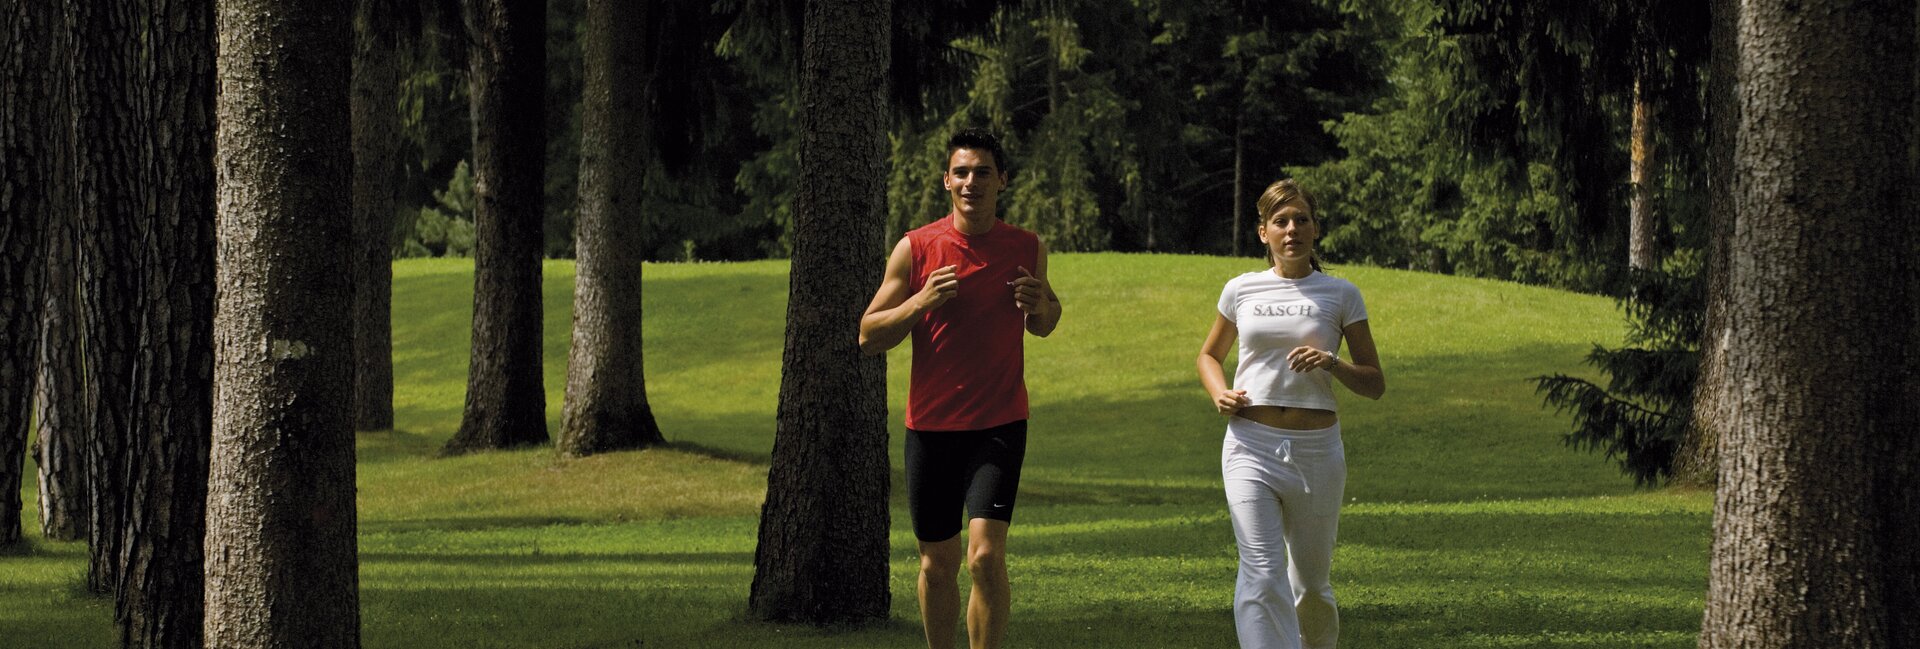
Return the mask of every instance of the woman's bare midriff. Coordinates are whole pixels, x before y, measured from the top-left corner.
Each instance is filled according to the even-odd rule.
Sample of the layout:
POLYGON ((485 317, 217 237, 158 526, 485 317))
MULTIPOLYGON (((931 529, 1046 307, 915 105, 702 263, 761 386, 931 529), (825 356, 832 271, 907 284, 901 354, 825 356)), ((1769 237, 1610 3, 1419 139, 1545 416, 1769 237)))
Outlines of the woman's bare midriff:
POLYGON ((1337 414, 1330 410, 1277 406, 1249 406, 1239 410, 1236 415, 1273 428, 1296 430, 1317 430, 1331 427, 1337 423, 1337 414))

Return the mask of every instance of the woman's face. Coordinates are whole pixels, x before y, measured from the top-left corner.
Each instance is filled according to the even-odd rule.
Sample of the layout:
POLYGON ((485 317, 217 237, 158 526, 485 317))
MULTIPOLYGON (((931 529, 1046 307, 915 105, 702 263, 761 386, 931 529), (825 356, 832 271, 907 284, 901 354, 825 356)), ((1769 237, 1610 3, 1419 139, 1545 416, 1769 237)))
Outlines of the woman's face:
POLYGON ((1269 248, 1276 263, 1289 260, 1305 261, 1311 258, 1314 243, 1319 236, 1318 223, 1304 197, 1297 196, 1291 200, 1282 204, 1262 220, 1259 227, 1259 237, 1269 248))

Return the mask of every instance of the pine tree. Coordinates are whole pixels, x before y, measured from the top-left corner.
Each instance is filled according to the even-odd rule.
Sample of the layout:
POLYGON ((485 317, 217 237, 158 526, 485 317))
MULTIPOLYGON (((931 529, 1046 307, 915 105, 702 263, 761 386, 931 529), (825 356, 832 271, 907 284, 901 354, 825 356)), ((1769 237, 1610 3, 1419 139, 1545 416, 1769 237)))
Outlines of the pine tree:
POLYGON ((1700 642, 1702 649, 1817 647, 1902 648, 1920 645, 1920 618, 1911 615, 1911 603, 1920 599, 1920 438, 1920 375, 1914 369, 1920 348, 1920 266, 1913 260, 1920 233, 1914 222, 1916 9, 1909 1, 1860 2, 1813 11, 1793 1, 1742 2, 1728 23, 1737 33, 1714 41, 1736 43, 1735 111, 1714 117, 1733 121, 1722 133, 1732 135, 1731 223, 1721 316, 1724 367, 1711 374, 1716 410, 1706 423, 1717 428, 1720 456, 1709 586, 1700 642))
POLYGON ((575 247, 577 258, 574 318, 562 428, 557 446, 564 455, 582 456, 612 450, 665 443, 647 400, 642 347, 643 176, 647 109, 641 63, 649 8, 618 0, 588 0, 584 53, 586 72, 581 151, 580 204, 575 247))
POLYGON ((545 3, 541 0, 476 0, 465 7, 471 43, 469 51, 476 209, 475 302, 468 386, 460 428, 444 448, 451 453, 547 443, 542 334, 544 312, 541 300, 543 197, 545 161, 545 3))
POLYGON ((352 402, 353 342, 350 240, 353 231, 350 103, 352 24, 349 4, 267 0, 221 0, 218 5, 219 70, 223 85, 218 101, 220 292, 216 321, 215 419, 208 517, 205 638, 208 647, 354 649, 360 646, 352 402))
POLYGON ((810 0, 806 5, 801 73, 801 167, 836 183, 807 183, 798 188, 791 283, 775 445, 759 532, 748 612, 755 618, 826 625, 868 622, 888 616, 888 472, 884 356, 863 356, 858 348, 858 316, 879 285, 885 193, 889 13, 886 0, 810 0), (833 525, 817 525, 821 511, 835 511, 833 525))
POLYGON ((55 52, 48 40, 60 31, 53 27, 57 14, 50 2, 28 1, 11 4, 0 17, 5 30, 2 50, 9 54, 0 65, 0 163, 0 547, 16 544, 22 537, 22 503, 19 497, 28 427, 32 417, 35 355, 40 325, 39 275, 43 267, 42 250, 57 203, 54 180, 60 173, 56 166, 54 131, 44 125, 56 122, 55 52))
POLYGON ((400 116, 397 108, 401 68, 402 31, 406 26, 398 0, 355 0, 352 108, 354 160, 354 280, 355 372, 354 409, 356 430, 383 430, 393 427, 393 386, 391 328, 392 230, 397 201, 400 116))

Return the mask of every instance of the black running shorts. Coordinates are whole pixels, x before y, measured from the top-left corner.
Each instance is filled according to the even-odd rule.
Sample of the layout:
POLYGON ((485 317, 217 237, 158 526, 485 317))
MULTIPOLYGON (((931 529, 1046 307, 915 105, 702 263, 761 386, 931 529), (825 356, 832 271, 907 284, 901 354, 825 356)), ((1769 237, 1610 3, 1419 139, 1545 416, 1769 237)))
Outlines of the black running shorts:
POLYGON ((1026 419, 986 429, 974 431, 907 431, 904 462, 909 508, 915 535, 920 541, 935 542, 951 539, 961 531, 961 509, 964 504, 968 519, 983 518, 1011 522, 1026 443, 1026 419))

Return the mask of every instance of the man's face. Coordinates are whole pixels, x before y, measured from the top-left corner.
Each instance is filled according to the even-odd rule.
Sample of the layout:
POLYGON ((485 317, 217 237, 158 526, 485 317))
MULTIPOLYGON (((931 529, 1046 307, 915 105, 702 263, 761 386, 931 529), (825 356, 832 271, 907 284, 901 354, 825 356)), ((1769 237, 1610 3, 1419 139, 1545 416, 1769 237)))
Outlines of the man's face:
POLYGON ((997 197, 1006 185, 1007 178, 1004 170, 999 168, 991 152, 982 149, 960 148, 951 152, 942 182, 949 195, 954 211, 969 218, 997 217, 997 197))

